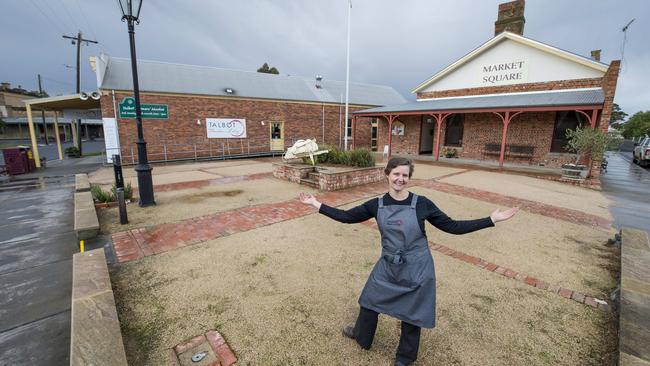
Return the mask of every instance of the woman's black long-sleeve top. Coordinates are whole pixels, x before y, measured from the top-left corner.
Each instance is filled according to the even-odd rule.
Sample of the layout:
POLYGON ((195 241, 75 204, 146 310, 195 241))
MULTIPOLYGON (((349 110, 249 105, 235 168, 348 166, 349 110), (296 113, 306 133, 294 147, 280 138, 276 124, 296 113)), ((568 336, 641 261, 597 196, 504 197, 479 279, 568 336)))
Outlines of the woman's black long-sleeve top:
MULTIPOLYGON (((490 217, 472 220, 453 220, 438 208, 432 201, 427 198, 419 195, 416 207, 416 213, 419 225, 423 233, 426 233, 424 224, 424 220, 426 220, 439 229, 445 232, 458 235, 468 233, 492 226, 495 226, 490 217)), ((322 203, 319 212, 337 221, 344 223, 355 223, 362 222, 377 216, 378 204, 378 198, 374 198, 359 206, 346 210, 341 210, 322 203)), ((395 200, 387 192, 383 198, 384 205, 410 205, 414 193, 410 193, 407 199, 400 201, 395 200)))

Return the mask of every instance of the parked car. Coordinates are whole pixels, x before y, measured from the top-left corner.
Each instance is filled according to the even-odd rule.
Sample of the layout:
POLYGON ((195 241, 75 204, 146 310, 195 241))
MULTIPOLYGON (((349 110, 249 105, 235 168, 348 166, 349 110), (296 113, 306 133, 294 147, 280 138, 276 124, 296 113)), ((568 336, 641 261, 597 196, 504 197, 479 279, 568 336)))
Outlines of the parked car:
POLYGON ((650 162, 650 137, 646 137, 635 145, 633 153, 633 162, 638 164, 642 166, 647 166, 650 162))

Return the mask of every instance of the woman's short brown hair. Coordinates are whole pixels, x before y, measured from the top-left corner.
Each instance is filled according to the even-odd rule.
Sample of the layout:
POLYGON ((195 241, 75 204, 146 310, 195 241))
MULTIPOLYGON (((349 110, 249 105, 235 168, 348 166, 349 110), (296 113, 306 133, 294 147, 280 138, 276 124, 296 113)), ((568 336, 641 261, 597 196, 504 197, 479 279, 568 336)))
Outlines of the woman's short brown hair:
POLYGON ((398 157, 394 157, 390 159, 389 160, 384 170, 385 175, 389 175, 392 170, 399 166, 409 166, 409 177, 410 179, 414 171, 414 166, 411 160, 406 158, 398 157))

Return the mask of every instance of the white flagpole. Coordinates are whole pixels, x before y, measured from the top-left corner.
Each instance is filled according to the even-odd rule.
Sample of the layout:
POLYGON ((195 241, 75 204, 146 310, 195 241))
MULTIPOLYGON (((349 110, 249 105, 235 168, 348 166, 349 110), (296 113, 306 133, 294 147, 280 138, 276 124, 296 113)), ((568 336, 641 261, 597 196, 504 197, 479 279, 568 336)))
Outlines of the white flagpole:
POLYGON ((347 45, 346 68, 346 90, 345 111, 345 115, 344 150, 348 151, 348 124, 349 116, 348 118, 349 110, 349 81, 350 47, 350 21, 351 17, 352 1, 348 0, 349 6, 348 12, 347 33, 347 45))

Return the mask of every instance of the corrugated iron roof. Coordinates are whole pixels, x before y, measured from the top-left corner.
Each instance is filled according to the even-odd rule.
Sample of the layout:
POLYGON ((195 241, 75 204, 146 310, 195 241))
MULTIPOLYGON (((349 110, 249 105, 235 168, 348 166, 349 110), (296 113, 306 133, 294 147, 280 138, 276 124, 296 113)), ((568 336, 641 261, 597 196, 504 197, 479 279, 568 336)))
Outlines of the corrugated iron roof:
MULTIPOLYGON (((138 65, 139 86, 141 91, 222 96, 331 103, 340 103, 345 97, 345 82, 323 79, 320 88, 316 88, 316 80, 312 78, 223 69, 218 68, 139 60, 138 65), (226 93, 227 88, 233 89, 234 93, 226 93)), ((349 103, 357 105, 389 105, 403 103, 407 100, 391 87, 385 86, 355 83, 350 83, 349 103)), ((107 66, 99 89, 132 90, 131 64, 129 59, 102 56, 108 58, 107 66)))
POLYGON ((591 89, 567 90, 558 90, 539 92, 532 92, 488 95, 480 96, 466 96, 434 99, 368 109, 354 112, 356 114, 402 112, 433 111, 476 109, 503 108, 560 106, 601 105, 605 102, 603 89, 597 88, 591 89))

